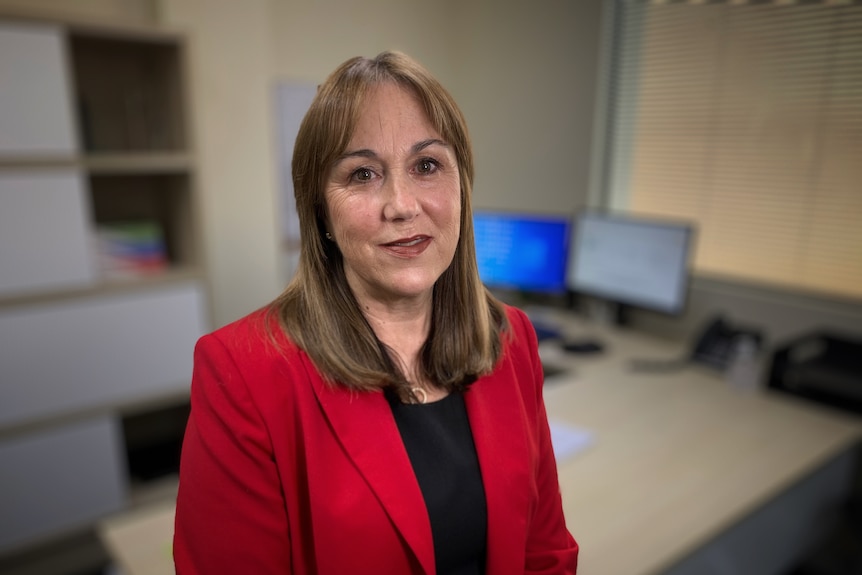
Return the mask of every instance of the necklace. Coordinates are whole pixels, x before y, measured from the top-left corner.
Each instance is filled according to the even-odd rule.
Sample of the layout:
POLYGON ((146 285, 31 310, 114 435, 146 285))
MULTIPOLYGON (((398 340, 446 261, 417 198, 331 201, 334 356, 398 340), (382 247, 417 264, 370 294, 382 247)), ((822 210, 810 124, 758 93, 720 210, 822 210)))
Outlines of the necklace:
POLYGON ((412 387, 410 390, 413 396, 419 404, 425 404, 427 401, 427 393, 424 388, 420 387, 412 387))

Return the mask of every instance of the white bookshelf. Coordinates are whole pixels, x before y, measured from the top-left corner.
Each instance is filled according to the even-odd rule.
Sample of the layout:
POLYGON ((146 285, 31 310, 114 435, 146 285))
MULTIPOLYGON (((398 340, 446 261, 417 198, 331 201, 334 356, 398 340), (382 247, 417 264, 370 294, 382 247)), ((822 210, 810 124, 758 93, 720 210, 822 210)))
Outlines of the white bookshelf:
POLYGON ((0 517, 0 556, 64 532, 90 526, 105 515, 127 507, 135 500, 124 447, 123 418, 187 400, 194 342, 210 328, 206 276, 201 257, 194 161, 188 132, 186 49, 183 35, 158 29, 107 26, 85 22, 53 21, 0 12, 0 381, 0 517), (102 226, 144 222, 160 233, 160 265, 116 275, 103 265, 96 240, 102 226))

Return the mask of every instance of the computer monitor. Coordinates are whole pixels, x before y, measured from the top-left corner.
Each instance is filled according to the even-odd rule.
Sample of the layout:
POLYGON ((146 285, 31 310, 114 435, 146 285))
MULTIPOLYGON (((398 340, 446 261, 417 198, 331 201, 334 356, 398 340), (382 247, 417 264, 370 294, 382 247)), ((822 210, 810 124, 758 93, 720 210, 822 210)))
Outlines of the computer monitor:
POLYGON ((569 264, 567 272, 567 286, 573 293, 594 296, 617 305, 628 305, 672 315, 680 314, 684 309, 687 298, 690 254, 694 228, 687 223, 675 222, 598 212, 583 211, 574 218, 569 264))
POLYGON ((558 215, 544 215, 513 212, 476 210, 473 215, 476 250, 480 277, 488 288, 538 294, 566 294, 566 269, 570 222, 570 217, 558 215))

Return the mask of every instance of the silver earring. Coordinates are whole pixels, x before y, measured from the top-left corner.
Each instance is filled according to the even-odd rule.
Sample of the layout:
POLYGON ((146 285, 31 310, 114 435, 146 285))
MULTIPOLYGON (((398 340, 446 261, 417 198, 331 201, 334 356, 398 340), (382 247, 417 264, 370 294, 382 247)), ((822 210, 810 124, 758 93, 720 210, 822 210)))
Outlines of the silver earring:
POLYGON ((332 236, 330 232, 326 232, 325 235, 326 238, 331 241, 332 240, 332 236))

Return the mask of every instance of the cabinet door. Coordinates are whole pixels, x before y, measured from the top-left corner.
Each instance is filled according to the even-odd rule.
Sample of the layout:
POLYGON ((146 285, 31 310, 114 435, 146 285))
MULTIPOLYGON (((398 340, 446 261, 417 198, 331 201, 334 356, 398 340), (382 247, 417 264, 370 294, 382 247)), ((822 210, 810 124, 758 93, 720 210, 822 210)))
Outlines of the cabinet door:
POLYGON ((121 434, 118 423, 111 417, 103 417, 5 439, 0 444, 0 552, 67 529, 80 527, 107 513, 118 510, 124 505, 126 497, 126 471, 122 455, 121 434))
POLYGON ((18 293, 80 286, 93 283, 96 277, 90 229, 89 204, 80 175, 71 169, 39 172, 12 172, 0 173, 0 296, 18 293))
POLYGON ((48 418, 59 414, 153 399, 166 394, 178 394, 188 391, 191 377, 194 344, 205 330, 203 293, 197 284, 189 283, 160 289, 9 309, 0 313, 0 361, 2 380, 0 387, 0 426, 20 424, 29 420, 48 418))
POLYGON ((0 22, 0 157, 52 155, 71 155, 75 149, 69 85, 69 74, 64 47, 64 39, 60 30, 52 27, 16 25, 0 22))

